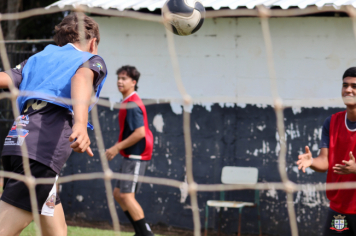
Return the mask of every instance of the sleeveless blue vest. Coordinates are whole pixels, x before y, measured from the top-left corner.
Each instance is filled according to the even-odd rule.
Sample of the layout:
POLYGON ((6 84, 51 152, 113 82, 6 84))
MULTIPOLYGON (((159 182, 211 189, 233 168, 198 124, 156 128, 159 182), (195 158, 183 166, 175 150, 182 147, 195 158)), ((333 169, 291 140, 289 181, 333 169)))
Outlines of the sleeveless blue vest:
MULTIPOLYGON (((79 51, 69 44, 68 44, 62 47, 53 45, 49 45, 42 51, 30 57, 22 70, 22 76, 23 78, 19 88, 24 94, 17 99, 18 105, 20 112, 23 110, 27 100, 34 99, 39 99, 66 108, 73 113, 73 107, 66 99, 71 99, 71 79, 75 74, 79 67, 81 65, 95 55, 88 52, 79 51)), ((97 100, 107 76, 107 73, 98 88, 96 94, 97 100)), ((91 104, 88 111, 90 111, 95 104, 91 104)), ((93 129, 92 125, 88 123, 89 128, 93 129)))

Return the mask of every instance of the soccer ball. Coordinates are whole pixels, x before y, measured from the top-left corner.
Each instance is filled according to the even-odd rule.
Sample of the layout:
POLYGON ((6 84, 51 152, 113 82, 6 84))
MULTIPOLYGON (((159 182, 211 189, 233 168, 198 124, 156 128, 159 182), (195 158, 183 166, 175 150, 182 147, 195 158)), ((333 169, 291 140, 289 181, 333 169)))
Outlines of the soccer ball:
POLYGON ((194 33, 199 30, 202 25, 204 21, 205 13, 205 9, 201 2, 197 0, 167 0, 162 9, 162 14, 163 22, 166 28, 171 31, 175 34, 183 36, 189 35, 194 33))

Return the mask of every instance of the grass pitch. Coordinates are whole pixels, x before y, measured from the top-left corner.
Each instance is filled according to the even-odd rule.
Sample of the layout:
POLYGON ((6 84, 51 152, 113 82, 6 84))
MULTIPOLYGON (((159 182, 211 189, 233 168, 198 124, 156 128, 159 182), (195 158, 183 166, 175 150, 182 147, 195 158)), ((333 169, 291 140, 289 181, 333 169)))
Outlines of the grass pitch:
MULTIPOLYGON (((105 230, 90 228, 80 227, 68 226, 68 236, 114 236, 114 232, 111 230, 105 230)), ((29 226, 24 229, 20 236, 36 236, 35 225, 33 221, 29 226)), ((135 232, 120 232, 120 236, 133 236, 135 232)))

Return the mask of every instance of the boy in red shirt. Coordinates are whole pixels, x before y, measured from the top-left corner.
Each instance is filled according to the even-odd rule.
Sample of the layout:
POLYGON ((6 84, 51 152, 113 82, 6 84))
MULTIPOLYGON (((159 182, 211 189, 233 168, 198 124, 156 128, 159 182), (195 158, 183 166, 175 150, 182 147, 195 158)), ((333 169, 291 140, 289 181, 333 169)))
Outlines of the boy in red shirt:
POLYGON ((131 174, 135 176, 133 181, 119 180, 114 190, 114 198, 120 205, 126 215, 134 227, 136 236, 153 236, 151 229, 145 221, 144 214, 142 208, 135 198, 135 192, 137 192, 141 184, 137 182, 137 177, 144 174, 152 157, 153 145, 153 136, 148 126, 147 114, 145 107, 137 93, 137 84, 140 74, 135 67, 129 66, 123 66, 117 70, 118 79, 117 84, 119 90, 123 96, 123 100, 120 107, 119 116, 119 122, 120 132, 118 142, 106 151, 107 158, 110 162, 119 152, 123 156, 123 160, 120 173, 131 174))
MULTIPOLYGON (((346 106, 346 110, 341 112, 336 113, 326 119, 323 126, 320 154, 313 159, 308 146, 305 147, 305 153, 298 156, 298 169, 302 169, 304 173, 307 166, 318 172, 324 172, 328 171, 326 183, 331 183, 352 182, 356 181, 356 168, 355 159, 352 153, 356 153, 356 67, 351 67, 345 71, 343 77, 342 92, 341 90, 343 100, 346 106)), ((330 205, 323 235, 356 235, 356 189, 337 189, 326 191, 327 196, 330 201, 330 205)))

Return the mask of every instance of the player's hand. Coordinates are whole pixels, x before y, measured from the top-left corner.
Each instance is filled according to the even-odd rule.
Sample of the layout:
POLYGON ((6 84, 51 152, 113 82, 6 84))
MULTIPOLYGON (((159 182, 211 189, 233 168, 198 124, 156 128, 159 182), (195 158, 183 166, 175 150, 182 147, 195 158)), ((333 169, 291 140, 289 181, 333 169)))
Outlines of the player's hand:
POLYGON ((106 154, 105 152, 108 161, 111 161, 119 152, 118 148, 114 145, 114 146, 106 150, 106 154))
POLYGON ((298 160, 299 159, 296 163, 298 166, 299 171, 301 168, 304 173, 306 168, 311 166, 312 162, 312 155, 310 151, 308 146, 306 146, 305 149, 305 153, 298 156, 298 160))
POLYGON ((90 147, 90 142, 91 144, 87 131, 87 124, 74 124, 72 128, 72 133, 69 139, 70 142, 74 142, 69 146, 73 149, 73 151, 80 153, 87 152, 88 155, 90 156, 94 156, 94 155, 90 147))
POLYGON ((349 161, 343 160, 342 162, 346 165, 338 164, 337 164, 333 167, 334 173, 341 174, 341 175, 348 174, 356 174, 356 167, 355 158, 352 153, 351 151, 349 154, 350 159, 349 161))

